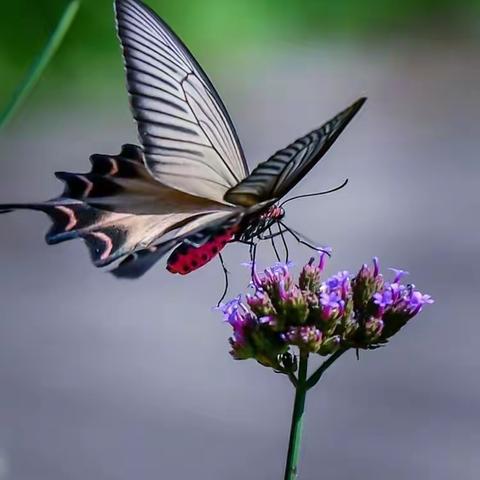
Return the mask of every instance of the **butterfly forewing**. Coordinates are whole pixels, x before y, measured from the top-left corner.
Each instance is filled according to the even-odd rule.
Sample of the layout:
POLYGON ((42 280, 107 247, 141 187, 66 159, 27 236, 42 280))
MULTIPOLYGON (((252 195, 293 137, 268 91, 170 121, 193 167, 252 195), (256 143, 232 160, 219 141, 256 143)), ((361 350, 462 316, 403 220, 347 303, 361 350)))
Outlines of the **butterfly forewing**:
POLYGON ((291 190, 313 167, 327 151, 359 110, 366 99, 362 98, 319 128, 300 138, 287 147, 277 152, 266 161, 258 165, 249 176, 227 192, 225 196, 226 201, 237 205, 250 206, 269 199, 279 199, 291 190))
POLYGON ((127 75, 127 82, 133 113, 138 125, 139 136, 145 151, 146 164, 154 177, 160 182, 190 194, 223 202, 224 193, 247 176, 247 169, 242 150, 230 118, 220 98, 206 75, 182 42, 154 12, 136 0, 118 0, 115 2, 118 33, 122 44, 127 75))

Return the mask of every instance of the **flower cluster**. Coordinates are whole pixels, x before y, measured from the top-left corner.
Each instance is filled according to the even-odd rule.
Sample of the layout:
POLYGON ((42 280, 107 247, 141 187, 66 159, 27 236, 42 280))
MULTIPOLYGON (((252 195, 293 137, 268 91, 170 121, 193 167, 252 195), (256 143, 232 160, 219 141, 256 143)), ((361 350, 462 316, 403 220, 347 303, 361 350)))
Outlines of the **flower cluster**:
POLYGON ((301 352, 328 355, 341 348, 371 349, 382 345, 426 305, 434 302, 431 297, 420 292, 411 284, 402 284, 402 278, 408 273, 401 270, 392 269, 394 278, 391 282, 387 281, 379 271, 378 259, 374 258, 372 266, 363 265, 354 277, 344 270, 323 281, 321 277, 327 256, 323 253, 317 263, 313 258, 302 268, 297 282, 291 274, 291 265, 279 263, 260 274, 254 271, 252 281, 253 293, 243 297, 239 296, 220 307, 227 321, 234 330, 230 340, 232 356, 237 359, 253 358, 265 365, 281 371, 294 370, 297 366, 290 348, 295 345, 301 352))

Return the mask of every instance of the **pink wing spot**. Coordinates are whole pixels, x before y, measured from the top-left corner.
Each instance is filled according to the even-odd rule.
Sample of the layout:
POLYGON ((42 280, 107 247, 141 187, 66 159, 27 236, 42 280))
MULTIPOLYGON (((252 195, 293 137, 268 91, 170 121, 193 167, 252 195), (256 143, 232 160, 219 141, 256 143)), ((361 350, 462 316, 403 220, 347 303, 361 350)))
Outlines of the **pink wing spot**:
POLYGON ((99 258, 101 259, 99 260, 104 260, 108 258, 113 248, 113 244, 111 239, 109 236, 102 232, 92 232, 89 234, 97 238, 105 243, 105 249, 99 258))
POLYGON ((85 182, 86 186, 85 190, 82 196, 84 197, 88 197, 90 194, 93 188, 93 183, 87 178, 83 175, 78 175, 78 179, 79 178, 85 182))
POLYGON ((109 171, 109 175, 113 176, 117 174, 119 170, 116 160, 112 158, 109 158, 109 160, 112 166, 111 170, 109 171))
POLYGON ((74 213, 71 209, 64 206, 55 206, 56 209, 67 215, 69 221, 65 228, 65 231, 69 231, 73 229, 77 223, 77 220, 74 213))

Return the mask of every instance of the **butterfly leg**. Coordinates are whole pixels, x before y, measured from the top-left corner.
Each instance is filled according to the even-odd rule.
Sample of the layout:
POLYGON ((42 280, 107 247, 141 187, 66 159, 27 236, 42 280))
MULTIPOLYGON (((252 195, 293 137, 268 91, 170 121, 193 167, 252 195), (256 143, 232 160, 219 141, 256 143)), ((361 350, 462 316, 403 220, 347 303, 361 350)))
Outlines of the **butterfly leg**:
POLYGON ((278 262, 280 262, 280 256, 278 251, 276 247, 275 240, 271 228, 269 228, 269 233, 271 244, 278 262))
POLYGON ((219 300, 217 304, 217 307, 221 306, 220 305, 223 301, 226 296, 228 290, 229 284, 229 279, 228 277, 229 273, 225 265, 222 254, 220 253, 219 252, 219 257, 223 271, 224 275, 225 282, 225 286, 222 295, 219 300))
POLYGON ((250 245, 249 254, 250 252, 251 270, 251 276, 253 279, 255 271, 256 256, 257 244, 254 242, 253 241, 250 245))
POLYGON ((285 263, 288 263, 289 261, 289 252, 288 245, 285 238, 284 234, 285 230, 282 230, 280 224, 277 224, 277 227, 279 231, 278 233, 280 234, 284 248, 285 252, 285 263))
POLYGON ((328 255, 329 256, 331 255, 329 251, 324 248, 321 248, 308 241, 304 238, 301 238, 299 233, 291 229, 281 222, 280 222, 283 227, 294 237, 297 242, 308 247, 309 248, 318 252, 320 252, 319 251, 328 255))

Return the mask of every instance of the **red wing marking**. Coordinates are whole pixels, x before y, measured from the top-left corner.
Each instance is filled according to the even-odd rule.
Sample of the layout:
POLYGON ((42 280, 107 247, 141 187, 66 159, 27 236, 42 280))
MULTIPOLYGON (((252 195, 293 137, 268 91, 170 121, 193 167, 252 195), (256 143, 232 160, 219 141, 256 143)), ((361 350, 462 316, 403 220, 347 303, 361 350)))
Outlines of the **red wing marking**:
POLYGON ((174 251, 169 258, 167 264, 167 270, 172 273, 176 273, 185 275, 203 266, 218 254, 234 236, 238 227, 233 227, 213 237, 206 243, 199 247, 195 247, 184 242, 178 247, 174 251))

